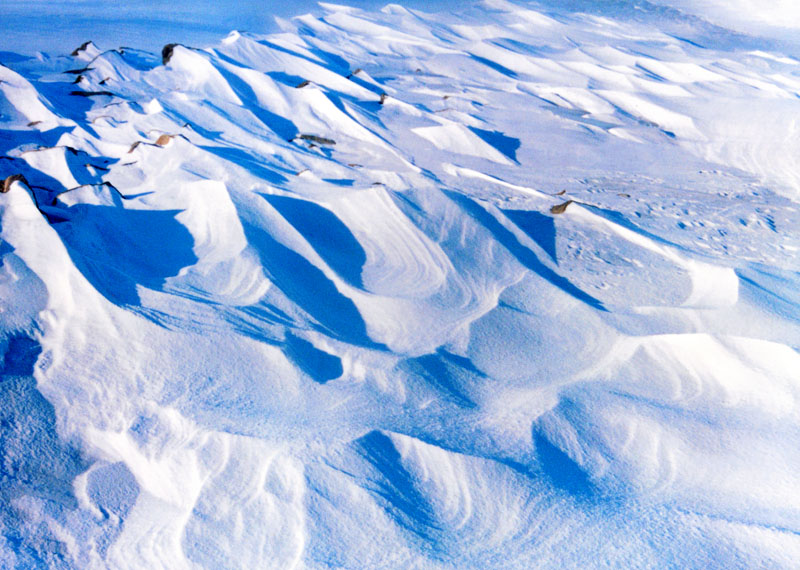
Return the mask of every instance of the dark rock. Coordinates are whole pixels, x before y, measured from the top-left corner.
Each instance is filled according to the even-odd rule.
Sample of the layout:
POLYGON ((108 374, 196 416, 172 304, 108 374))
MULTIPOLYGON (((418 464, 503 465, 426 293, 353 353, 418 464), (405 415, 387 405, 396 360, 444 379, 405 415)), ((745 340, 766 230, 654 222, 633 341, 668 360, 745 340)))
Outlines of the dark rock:
POLYGON ((311 81, 305 80, 303 81, 297 85, 296 86, 297 89, 303 88, 309 85, 311 81))
POLYGON ((118 195, 122 199, 127 200, 130 198, 123 194, 118 188, 108 181, 105 181, 99 184, 85 184, 74 187, 59 193, 53 198, 51 205, 56 205, 59 197, 65 194, 84 188, 92 187, 96 188, 105 187, 109 189, 118 195))
POLYGON ((62 73, 68 74, 79 75, 92 70, 94 68, 88 67, 83 67, 85 68, 67 70, 62 73))
POLYGON ((113 92, 105 91, 73 91, 69 94, 76 96, 90 97, 97 96, 114 96, 113 92))
POLYGON ((91 41, 87 41, 82 44, 72 52, 71 53, 72 56, 78 56, 82 51, 86 50, 87 47, 93 43, 91 41))
POLYGON ((565 212, 567 208, 574 200, 569 200, 563 203, 554 206, 550 208, 550 213, 555 214, 561 214, 565 212))
POLYGON ((29 186, 28 182, 23 175, 19 174, 15 174, 10 176, 8 176, 3 182, 1 190, 0 188, 0 193, 6 193, 10 190, 11 186, 14 182, 21 182, 29 186))
POLYGON ((179 137, 184 139, 188 141, 188 138, 181 134, 169 134, 165 133, 160 135, 157 139, 155 143, 150 142, 146 141, 137 141, 132 144, 128 152, 131 153, 141 145, 164 147, 174 138, 179 137))
POLYGON ((76 156, 83 151, 79 151, 73 147, 66 145, 57 145, 55 146, 40 146, 34 149, 25 150, 21 154, 33 153, 46 151, 60 148, 76 156))
POLYGON ((173 54, 174 48, 180 44, 175 43, 171 43, 165 45, 162 50, 162 62, 165 66, 169 62, 173 54))
POLYGON ((318 144, 325 145, 334 145, 337 143, 333 140, 328 138, 322 137, 316 135, 304 134, 299 134, 298 139, 310 141, 318 144))

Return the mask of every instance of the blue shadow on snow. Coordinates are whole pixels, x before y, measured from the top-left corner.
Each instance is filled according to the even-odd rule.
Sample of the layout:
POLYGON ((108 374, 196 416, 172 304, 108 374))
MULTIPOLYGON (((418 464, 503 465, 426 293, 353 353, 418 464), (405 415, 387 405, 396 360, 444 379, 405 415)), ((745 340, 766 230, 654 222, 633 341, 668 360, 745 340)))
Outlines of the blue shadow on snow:
POLYGON ((284 196, 261 194, 299 233, 300 233, 331 268, 351 285, 359 288, 363 287, 361 275, 363 267, 366 262, 366 253, 345 224, 331 211, 313 202, 284 196))
POLYGON ((325 274, 301 255, 279 242, 263 229, 246 223, 244 228, 248 241, 258 253, 262 264, 270 279, 288 298, 317 321, 323 332, 352 343, 377 349, 383 349, 386 347, 371 340, 367 332, 365 323, 354 303, 339 292, 333 282, 328 279, 325 274))
POLYGON ((37 511, 64 524, 70 511, 79 507, 72 488, 73 480, 88 467, 78 451, 61 441, 57 433, 55 409, 36 388, 36 382, 32 375, 42 348, 36 340, 23 333, 0 340, 0 348, 3 352, 0 374, 0 498, 0 523, 6 548, 10 548, 16 556, 16 568, 61 567, 68 558, 67 548, 45 525, 31 526, 30 520, 24 520, 12 502, 24 494, 38 498, 37 511), (36 540, 32 540, 31 532, 37 533, 36 540))
POLYGON ((343 371, 341 359, 317 348, 310 342, 287 332, 285 348, 287 355, 298 367, 315 381, 322 384, 340 377, 343 371))
POLYGON ((541 469, 555 487, 577 497, 584 497, 591 494, 593 486, 586 473, 566 454, 560 449, 551 443, 544 435, 535 431, 533 435, 535 448, 541 469))
POLYGON ((135 210, 116 207, 79 204, 66 209, 71 214, 70 221, 54 225, 76 266, 90 283, 108 300, 118 305, 140 305, 137 285, 161 291, 167 278, 177 276, 182 268, 195 264, 198 260, 193 251, 194 239, 189 230, 174 217, 181 211, 135 210))
POLYGON ((443 349, 439 349, 436 353, 408 359, 400 363, 399 368, 404 371, 424 379, 429 385, 441 393, 449 400, 462 408, 475 408, 476 404, 470 396, 466 388, 477 378, 482 378, 483 374, 478 371, 468 359, 454 355, 443 349))
POLYGON ((603 311, 607 311, 601 302, 572 284, 569 280, 563 277, 542 263, 533 251, 521 244, 516 237, 488 212, 478 204, 469 198, 456 192, 444 190, 443 192, 461 207, 492 234, 498 242, 502 245, 526 267, 568 294, 594 308, 603 311))
POLYGON ((467 127, 485 142, 500 152, 512 161, 517 162, 516 155, 516 151, 520 148, 521 144, 519 139, 507 136, 499 131, 490 131, 481 129, 474 127, 467 127))
POLYGON ((516 80, 518 77, 517 73, 510 69, 494 61, 473 54, 469 54, 470 58, 488 67, 501 74, 516 80))
POLYGON ((424 534, 426 528, 432 530, 436 527, 433 511, 427 498, 416 488, 414 476, 403 466, 402 457, 389 437, 379 431, 373 430, 356 441, 360 453, 375 469, 381 476, 376 482, 377 488, 372 490, 385 500, 387 509, 398 521, 410 530, 424 534))
POLYGON ((556 244, 556 231, 553 218, 536 211, 516 210, 502 210, 507 217, 530 237, 557 263, 556 244))

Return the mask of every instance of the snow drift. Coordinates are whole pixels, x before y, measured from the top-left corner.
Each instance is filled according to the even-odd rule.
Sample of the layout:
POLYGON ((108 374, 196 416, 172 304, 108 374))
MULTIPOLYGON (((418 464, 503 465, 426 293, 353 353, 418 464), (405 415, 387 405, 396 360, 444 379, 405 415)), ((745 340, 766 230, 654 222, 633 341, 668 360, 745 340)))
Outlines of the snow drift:
POLYGON ((107 51, 89 43, 69 57, 16 57, 0 66, 0 219, 1 466, 0 557, 3 567, 136 568, 571 568, 791 568, 800 557, 800 294, 800 179, 796 117, 800 87, 799 60, 753 38, 648 4, 617 3, 607 16, 492 0, 463 14, 434 16, 391 5, 376 13, 324 4, 324 17, 299 16, 270 37, 236 32, 208 49, 174 45, 168 58, 129 48, 107 51))

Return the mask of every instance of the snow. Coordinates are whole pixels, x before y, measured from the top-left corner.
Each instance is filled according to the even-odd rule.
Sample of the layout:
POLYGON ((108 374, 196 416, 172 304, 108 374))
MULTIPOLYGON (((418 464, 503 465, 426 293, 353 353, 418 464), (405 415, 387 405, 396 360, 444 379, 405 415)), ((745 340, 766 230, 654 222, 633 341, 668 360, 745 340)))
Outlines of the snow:
MULTIPOLYGON (((155 41, 176 26, 160 22, 139 49, 89 43, 73 56, 55 43, 28 50, 42 22, 12 38, 13 52, 0 52, 0 145, 0 234, 0 566, 14 568, 793 568, 800 557, 800 412, 800 183, 796 113, 799 81, 797 41, 778 29, 793 25, 791 6, 776 2, 756 26, 723 26, 750 3, 511 2, 491 0, 448 13, 427 14, 411 5, 362 8, 325 4, 272 30, 222 30, 231 20, 191 14, 215 39, 188 28, 166 64, 155 41)), ((107 21, 100 10, 76 34, 107 21)), ((149 4, 130 4, 134 21, 149 4)), ((30 16, 49 12, 33 1, 30 16)), ((131 23, 132 41, 145 34, 131 23)), ((10 2, 12 23, 22 8, 10 2)))

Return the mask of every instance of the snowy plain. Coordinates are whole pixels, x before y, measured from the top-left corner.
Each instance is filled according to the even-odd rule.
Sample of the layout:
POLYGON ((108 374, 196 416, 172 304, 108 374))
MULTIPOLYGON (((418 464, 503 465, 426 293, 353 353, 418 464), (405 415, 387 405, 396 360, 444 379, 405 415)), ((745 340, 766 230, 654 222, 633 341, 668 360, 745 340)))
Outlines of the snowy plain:
MULTIPOLYGON (((56 44, 0 52, 0 239, 0 566, 11 568, 796 568, 800 553, 800 65, 793 6, 776 2, 767 14, 748 2, 514 2, 488 0, 435 14, 397 5, 364 9, 324 4, 307 15, 281 19, 271 34, 235 31, 205 45, 196 29, 166 52, 88 42, 70 55, 56 44)), ((131 35, 146 35, 146 23, 132 17, 131 35)))

